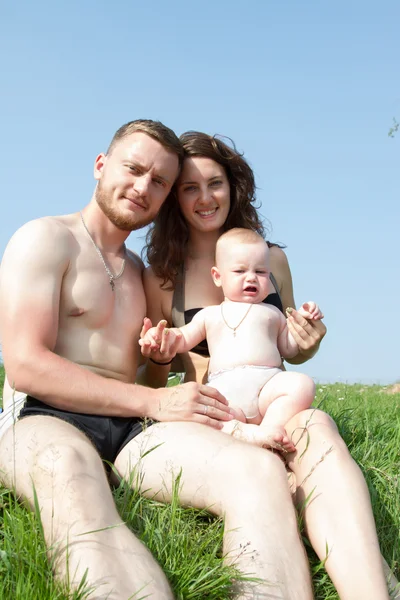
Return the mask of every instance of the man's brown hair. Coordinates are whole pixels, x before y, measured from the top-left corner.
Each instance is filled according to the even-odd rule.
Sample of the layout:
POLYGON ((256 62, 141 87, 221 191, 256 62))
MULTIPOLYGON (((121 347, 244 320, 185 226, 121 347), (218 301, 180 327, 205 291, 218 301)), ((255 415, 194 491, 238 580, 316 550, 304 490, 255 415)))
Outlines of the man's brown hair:
POLYGON ((120 127, 116 132, 113 137, 107 151, 107 154, 111 154, 114 148, 120 140, 136 132, 141 132, 151 137, 160 143, 168 150, 178 155, 179 163, 181 167, 184 156, 184 152, 181 141, 172 130, 159 121, 157 121, 146 119, 138 119, 129 122, 120 127))

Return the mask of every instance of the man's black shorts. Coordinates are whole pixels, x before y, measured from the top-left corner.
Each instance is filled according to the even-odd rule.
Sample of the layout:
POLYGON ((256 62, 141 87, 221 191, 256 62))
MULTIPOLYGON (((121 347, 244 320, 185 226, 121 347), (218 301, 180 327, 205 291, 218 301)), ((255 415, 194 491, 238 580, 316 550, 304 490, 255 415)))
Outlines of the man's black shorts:
POLYGON ((28 395, 24 405, 20 413, 19 418, 25 418, 29 416, 40 415, 52 416, 58 418, 71 424, 84 433, 94 445, 99 453, 102 459, 113 463, 120 452, 126 444, 139 434, 146 428, 152 424, 152 421, 144 422, 140 417, 132 417, 128 418, 120 417, 108 417, 96 415, 82 414, 58 409, 50 406, 28 395))

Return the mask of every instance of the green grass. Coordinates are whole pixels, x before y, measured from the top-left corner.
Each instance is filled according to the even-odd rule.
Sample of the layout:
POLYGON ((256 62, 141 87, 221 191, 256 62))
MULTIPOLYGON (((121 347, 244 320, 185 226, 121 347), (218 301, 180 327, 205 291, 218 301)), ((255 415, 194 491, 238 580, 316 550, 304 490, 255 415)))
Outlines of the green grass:
MULTIPOLYGON (((333 416, 353 456, 362 469, 370 491, 382 552, 391 567, 399 578, 400 554, 399 533, 400 527, 400 395, 389 395, 383 387, 338 384, 317 387, 316 404, 333 416)), ((164 505, 143 498, 123 484, 113 493, 123 519, 151 550, 164 569, 173 587, 177 600, 229 600, 233 570, 223 565, 221 558, 223 523, 204 512, 180 508, 178 501, 178 481, 174 500, 171 505, 164 505)), ((17 502, 9 491, 2 489, 0 493, 0 600, 49 600, 84 599, 87 595, 84 588, 70 595, 55 582, 47 558, 38 516, 29 512, 17 502)), ((332 600, 338 597, 323 567, 306 543, 312 571, 316 600, 332 600)), ((4 374, 0 368, 0 380, 4 374)))

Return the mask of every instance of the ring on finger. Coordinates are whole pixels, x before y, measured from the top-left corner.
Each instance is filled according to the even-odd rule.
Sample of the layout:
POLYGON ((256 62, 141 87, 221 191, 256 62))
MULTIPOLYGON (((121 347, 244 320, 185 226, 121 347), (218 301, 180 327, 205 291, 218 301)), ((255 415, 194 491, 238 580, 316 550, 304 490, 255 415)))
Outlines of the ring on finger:
POLYGON ((203 405, 203 411, 204 415, 207 415, 208 411, 208 405, 203 405))

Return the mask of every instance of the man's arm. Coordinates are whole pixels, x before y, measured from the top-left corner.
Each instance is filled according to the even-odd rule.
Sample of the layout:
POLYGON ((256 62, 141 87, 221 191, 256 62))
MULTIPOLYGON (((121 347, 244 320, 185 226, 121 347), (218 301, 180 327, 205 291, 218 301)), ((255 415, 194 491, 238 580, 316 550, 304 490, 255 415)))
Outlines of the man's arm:
POLYGON ((36 397, 53 406, 72 411, 119 416, 133 414, 141 415, 144 408, 144 401, 139 393, 132 403, 133 385, 102 377, 54 353, 58 333, 59 307, 62 281, 69 268, 69 258, 74 240, 68 229, 56 221, 49 219, 41 219, 26 224, 14 235, 7 248, 3 258, 0 273, 0 317, 4 362, 9 383, 18 390, 36 397))
POLYGON ((220 428, 220 420, 230 420, 229 410, 226 406, 226 400, 214 390, 209 391, 202 386, 187 384, 179 389, 155 390, 100 376, 58 355, 54 351, 57 340, 60 296, 63 277, 68 272, 71 247, 75 242, 67 228, 52 219, 41 219, 27 224, 16 233, 7 247, 0 270, 0 324, 4 362, 9 383, 18 390, 38 398, 50 405, 66 410, 109 416, 145 416, 162 421, 177 420, 191 420, 220 428), (204 405, 212 407, 205 416, 204 405))

